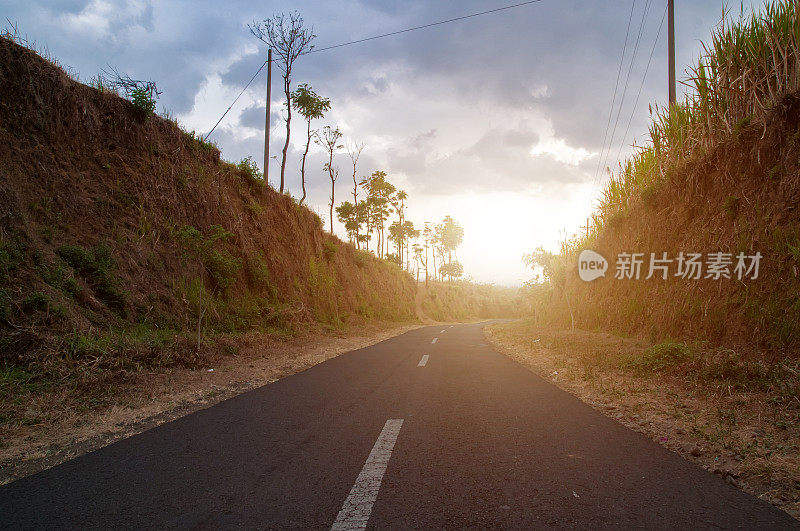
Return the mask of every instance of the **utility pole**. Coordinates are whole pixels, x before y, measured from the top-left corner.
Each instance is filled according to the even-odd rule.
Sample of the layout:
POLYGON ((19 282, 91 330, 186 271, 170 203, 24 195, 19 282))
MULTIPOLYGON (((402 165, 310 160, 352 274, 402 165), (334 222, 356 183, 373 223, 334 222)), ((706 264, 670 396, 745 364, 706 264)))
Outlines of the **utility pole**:
POLYGON ((668 48, 669 92, 669 102, 670 106, 676 103, 675 64, 675 47, 674 24, 674 0, 668 0, 668 48))
POLYGON ((271 75, 272 53, 271 47, 268 49, 267 70, 266 103, 265 134, 264 157, 264 183, 266 187, 268 183, 269 145, 270 131, 271 93, 271 75))

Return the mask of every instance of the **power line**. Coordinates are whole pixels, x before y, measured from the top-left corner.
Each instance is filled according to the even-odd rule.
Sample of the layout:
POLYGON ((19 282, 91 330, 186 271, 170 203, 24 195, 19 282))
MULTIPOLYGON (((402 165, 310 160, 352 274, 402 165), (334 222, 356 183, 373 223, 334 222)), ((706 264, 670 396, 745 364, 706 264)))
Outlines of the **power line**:
POLYGON ((211 134, 221 122, 234 105, 250 85, 267 64, 269 60, 265 60, 256 72, 251 78, 242 90, 236 97, 227 109, 212 128, 205 136, 203 139, 205 141, 211 134))
POLYGON ((622 54, 621 56, 614 88, 611 106, 610 108, 600 153, 598 157, 598 161, 592 184, 592 194, 594 193, 594 189, 600 173, 601 164, 606 147, 606 143, 615 104, 622 67, 623 65, 627 47, 628 37, 636 0, 633 0, 632 3, 628 21, 622 54))
MULTIPOLYGON (((307 53, 314 53, 338 48, 405 33, 436 26, 480 16, 498 12, 540 2, 543 0, 528 0, 528 1, 480 12, 454 18, 396 31, 371 37, 365 38, 317 49, 312 49, 307 53)), ((204 138, 204 140, 208 138, 231 109, 236 102, 257 76, 267 63, 266 60, 256 72, 209 132, 204 138)))
POLYGON ((634 115, 642 90, 654 53, 655 49, 657 45, 667 12, 667 7, 665 7, 656 37, 649 57, 635 101, 624 133, 622 139, 619 150, 618 149, 617 159, 619 160, 620 155, 634 115))
POLYGON ((609 141, 609 148, 603 163, 604 167, 608 158, 614 140, 615 134, 621 113, 630 79, 630 78, 641 38, 646 17, 649 10, 651 0, 647 0, 644 7, 640 24, 640 26, 629 66, 623 91, 616 117, 611 137, 609 141))
POLYGON ((379 35, 317 49, 312 49, 309 53, 319 52, 356 44, 391 36, 427 28, 484 15, 511 9, 539 2, 543 0, 531 0, 519 3, 485 11, 432 23, 379 35))

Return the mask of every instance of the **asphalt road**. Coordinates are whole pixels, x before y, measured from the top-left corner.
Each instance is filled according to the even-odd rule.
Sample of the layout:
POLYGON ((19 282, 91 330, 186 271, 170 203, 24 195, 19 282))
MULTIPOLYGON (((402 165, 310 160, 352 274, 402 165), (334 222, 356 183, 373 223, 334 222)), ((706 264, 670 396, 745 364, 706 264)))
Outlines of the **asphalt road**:
POLYGON ((312 368, 0 488, 0 528, 301 528, 305 529, 412 528, 692 528, 800 529, 796 520, 608 418, 493 350, 484 340, 480 324, 420 328, 373 346, 342 355, 312 368))

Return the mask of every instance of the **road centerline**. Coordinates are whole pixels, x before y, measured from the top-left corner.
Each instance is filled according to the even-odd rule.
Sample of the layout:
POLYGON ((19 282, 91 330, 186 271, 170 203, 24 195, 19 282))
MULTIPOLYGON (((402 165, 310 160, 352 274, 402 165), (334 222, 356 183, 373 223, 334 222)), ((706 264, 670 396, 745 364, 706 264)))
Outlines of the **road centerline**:
POLYGON ((438 341, 438 337, 435 337, 433 338, 431 343, 434 344, 438 341))
POLYGON ((429 355, 428 354, 424 354, 426 355, 423 355, 419 363, 418 362, 418 367, 422 367, 426 365, 429 359, 429 355))
POLYGON ((362 530, 366 527, 393 449, 403 423, 403 419, 389 419, 387 421, 341 509, 331 529, 332 531, 355 530, 362 530))

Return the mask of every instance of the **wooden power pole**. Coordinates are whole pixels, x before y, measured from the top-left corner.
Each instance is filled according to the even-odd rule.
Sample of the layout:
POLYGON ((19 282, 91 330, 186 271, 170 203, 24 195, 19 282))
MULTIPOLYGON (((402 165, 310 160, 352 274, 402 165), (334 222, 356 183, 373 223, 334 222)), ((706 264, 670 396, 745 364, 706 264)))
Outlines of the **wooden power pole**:
POLYGON ((269 146, 270 132, 271 93, 271 76, 272 50, 268 48, 267 69, 266 102, 265 134, 264 157, 263 167, 264 175, 264 179, 265 187, 268 183, 269 146))
POLYGON ((676 103, 676 92, 675 69, 675 46, 674 23, 674 0, 668 0, 668 45, 669 97, 669 104, 672 105, 676 103))

